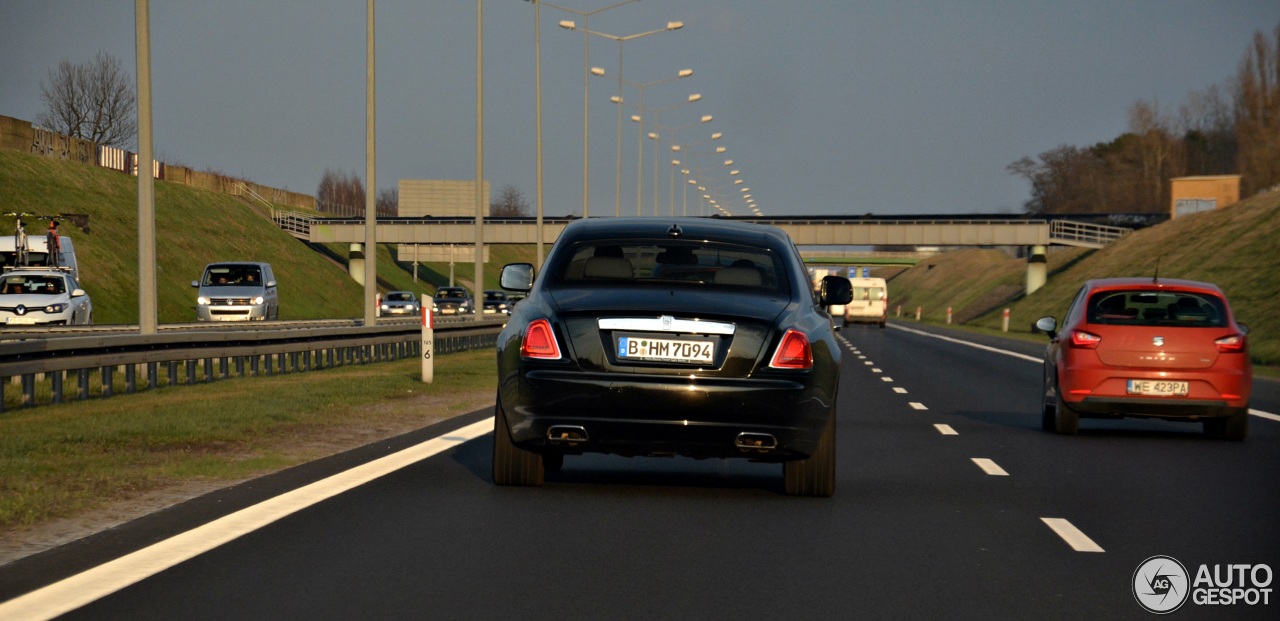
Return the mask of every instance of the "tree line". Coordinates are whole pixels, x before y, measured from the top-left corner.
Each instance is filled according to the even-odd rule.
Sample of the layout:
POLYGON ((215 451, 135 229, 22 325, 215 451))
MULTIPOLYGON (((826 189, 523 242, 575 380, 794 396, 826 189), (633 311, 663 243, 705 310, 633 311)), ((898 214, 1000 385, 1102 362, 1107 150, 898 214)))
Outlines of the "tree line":
POLYGON ((1010 173, 1024 178, 1031 184, 1031 196, 1023 206, 1030 213, 1167 213, 1170 203, 1170 178, 1185 176, 1240 174, 1242 196, 1250 196, 1280 184, 1280 23, 1270 38, 1261 31, 1255 32, 1234 76, 1219 84, 1191 93, 1178 109, 1163 108, 1158 101, 1137 101, 1128 110, 1128 131, 1109 142, 1084 147, 1062 144, 1033 157, 1024 157, 1007 166, 1010 173))

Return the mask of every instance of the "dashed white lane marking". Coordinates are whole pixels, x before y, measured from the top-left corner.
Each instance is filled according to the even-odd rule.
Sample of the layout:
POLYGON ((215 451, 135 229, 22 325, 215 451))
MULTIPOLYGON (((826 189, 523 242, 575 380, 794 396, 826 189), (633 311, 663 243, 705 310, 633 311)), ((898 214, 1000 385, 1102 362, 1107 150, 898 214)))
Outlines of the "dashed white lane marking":
POLYGON ((74 610, 320 502, 491 432, 494 425, 493 418, 488 418, 401 451, 364 464, 260 503, 4 603, 0 605, 0 619, 50 619, 74 610))
POLYGON ((942 435, 948 435, 952 436, 959 435, 950 425, 944 424, 935 424, 934 426, 937 431, 942 435))
POLYGON ((858 359, 863 360, 867 359, 865 355, 860 355, 859 354, 858 359))
POLYGON ((1041 520, 1077 552, 1105 552, 1102 548, 1067 520, 1060 518, 1046 518, 1042 517, 1041 520))
POLYGON ((874 373, 882 373, 882 369, 873 367, 871 370, 874 373))
POLYGON ((873 366, 874 364, 874 362, 870 361, 866 361, 863 363, 867 366, 873 366))
POLYGON ((894 387, 893 389, 895 393, 901 394, 905 394, 908 392, 907 389, 900 387, 894 387))
POLYGON ((972 461, 987 474, 993 476, 1009 476, 1007 471, 1006 471, 994 462, 993 460, 985 458, 972 458, 972 461))
POLYGON ((884 382, 893 382, 893 378, 886 376, 882 376, 881 379, 884 382))
POLYGON ((918 402, 909 402, 909 404, 913 409, 920 410, 925 410, 929 409, 922 403, 918 402))

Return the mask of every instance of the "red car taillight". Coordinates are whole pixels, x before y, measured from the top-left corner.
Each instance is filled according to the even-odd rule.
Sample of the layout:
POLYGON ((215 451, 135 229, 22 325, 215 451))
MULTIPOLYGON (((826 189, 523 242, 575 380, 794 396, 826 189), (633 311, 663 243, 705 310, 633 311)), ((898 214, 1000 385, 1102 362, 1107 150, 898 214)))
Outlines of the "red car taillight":
POLYGON ((1214 343, 1219 352, 1224 353, 1239 353, 1245 350, 1246 343, 1246 339, 1245 335, 1239 334, 1235 334, 1229 336, 1216 339, 1214 343))
POLYGON ((561 355, 556 339, 548 320, 544 319, 539 319, 530 323, 521 346, 521 356, 525 358, 544 359, 560 359, 561 355))
POLYGON ((804 334, 793 329, 789 329, 784 335, 770 363, 770 367, 789 369, 810 369, 813 365, 812 353, 809 341, 804 334))
POLYGON ((1090 349, 1095 349, 1101 341, 1101 337, 1091 333, 1080 330, 1074 330, 1071 334, 1071 343, 1072 347, 1090 349))

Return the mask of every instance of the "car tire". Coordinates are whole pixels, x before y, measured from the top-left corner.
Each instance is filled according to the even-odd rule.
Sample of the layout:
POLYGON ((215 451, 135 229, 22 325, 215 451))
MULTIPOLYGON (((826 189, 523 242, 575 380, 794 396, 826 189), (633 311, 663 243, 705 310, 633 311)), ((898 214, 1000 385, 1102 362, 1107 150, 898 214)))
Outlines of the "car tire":
POLYGON ((1059 386, 1055 393, 1054 420, 1054 432, 1061 435, 1076 435, 1079 428, 1079 414, 1069 408, 1062 398, 1059 386))
POLYGON ((515 486, 541 486, 544 480, 544 464, 542 456, 538 453, 521 449, 512 442, 504 410, 499 399, 495 409, 495 420, 493 438, 493 453, 492 474, 493 482, 498 485, 515 486))
POLYGON ((1231 441, 1242 441, 1246 439, 1248 434, 1249 418, 1248 408, 1247 406, 1227 417, 1205 419, 1204 424, 1205 434, 1214 437, 1221 438, 1231 441))
POLYGON ((785 491, 787 495, 800 496, 831 497, 835 492, 836 434, 836 418, 834 407, 829 415, 816 451, 808 459, 785 462, 783 466, 785 491))
POLYGON ((563 467, 565 456, 563 453, 543 453, 542 458, 544 472, 559 472, 563 467))
POLYGON ((1049 394, 1048 380, 1045 380, 1042 389, 1042 413, 1041 426, 1043 430, 1050 431, 1055 429, 1056 402, 1052 400, 1049 394))
POLYGON ((886 327, 886 323, 885 322, 881 322, 880 321, 879 326, 880 329, 884 329, 886 327))

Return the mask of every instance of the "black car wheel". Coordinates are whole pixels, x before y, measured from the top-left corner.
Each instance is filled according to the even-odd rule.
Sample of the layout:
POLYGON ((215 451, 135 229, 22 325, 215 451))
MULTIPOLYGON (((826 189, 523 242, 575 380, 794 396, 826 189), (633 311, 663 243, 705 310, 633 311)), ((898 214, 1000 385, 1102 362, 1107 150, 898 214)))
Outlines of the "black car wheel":
POLYGON ((1060 387, 1056 387, 1055 394, 1054 419, 1053 417, 1054 430, 1057 434, 1068 435, 1076 435, 1079 428, 1079 418, 1078 413, 1070 409, 1062 399, 1060 387))
POLYGON ((519 448, 512 442, 509 429, 501 403, 499 400, 495 408, 495 421, 493 437, 493 457, 492 474, 494 483, 498 485, 523 486, 541 486, 544 480, 544 468, 542 456, 537 453, 519 448))
POLYGON ((807 459, 787 462, 784 463, 785 493, 794 496, 806 496, 829 497, 833 495, 835 490, 836 428, 836 418, 834 407, 830 413, 816 452, 807 459))
POLYGON ((1055 429, 1055 424, 1056 402, 1050 397, 1049 382, 1047 372, 1042 384, 1042 416, 1041 423, 1042 429, 1048 431, 1055 429))
POLYGON ((1203 424, 1206 435, 1233 441, 1242 441, 1247 438, 1249 418, 1248 406, 1227 417, 1206 419, 1203 424))

